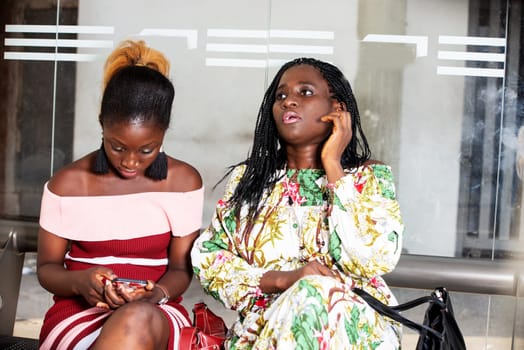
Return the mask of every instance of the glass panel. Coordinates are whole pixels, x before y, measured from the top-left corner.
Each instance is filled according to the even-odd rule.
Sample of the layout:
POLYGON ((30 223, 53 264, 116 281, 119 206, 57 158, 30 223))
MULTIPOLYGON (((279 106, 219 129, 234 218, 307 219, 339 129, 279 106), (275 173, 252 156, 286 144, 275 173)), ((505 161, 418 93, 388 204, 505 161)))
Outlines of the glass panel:
MULTIPOLYGON (((498 296, 492 296, 464 293, 450 293, 452 303, 455 313, 455 317, 466 341, 466 348, 471 349, 519 349, 519 347, 512 347, 513 327, 517 314, 515 313, 516 303, 516 298, 512 297, 498 296)), ((429 295, 431 291, 405 289, 393 288, 394 294, 398 296, 399 304, 425 295, 429 295)), ((422 306, 403 312, 404 316, 418 323, 422 323, 427 305, 422 306)), ((413 331, 404 327, 404 332, 403 347, 407 349, 414 349, 418 335, 413 331)))
MULTIPOLYGON (((75 81, 74 76, 75 64, 70 62, 56 62, 54 42, 57 38, 56 29, 57 8, 51 3, 27 2, 22 6, 10 6, 4 2, 2 12, 5 17, 5 47, 4 58, 0 63, 5 78, 0 85, 0 94, 4 102, 0 126, 3 136, 0 141, 3 145, 2 164, 0 175, 0 215, 4 217, 35 218, 39 215, 42 185, 50 176, 53 162, 55 169, 63 166, 72 160, 72 126, 74 122, 74 99, 75 81), (60 132, 55 134, 55 125, 59 126, 60 132)), ((75 7, 66 6, 61 10, 60 25, 76 25, 77 10, 75 7)), ((58 40, 71 38, 71 35, 59 35, 58 40)), ((72 52, 69 47, 58 52, 72 52)))
MULTIPOLYGON (((516 170, 516 154, 522 111, 518 108, 519 88, 515 73, 505 74, 504 63, 520 71, 520 26, 506 26, 506 16, 520 22, 520 17, 507 12, 505 2, 487 1, 441 1, 437 7, 433 1, 335 1, 329 19, 317 19, 325 5, 313 2, 257 2, 256 8, 241 1, 229 1, 226 6, 211 1, 195 6, 183 6, 175 2, 163 2, 164 7, 177 10, 161 11, 138 0, 131 6, 121 1, 67 1, 61 6, 59 35, 52 31, 57 14, 54 8, 28 4, 9 11, 23 13, 23 20, 16 23, 30 26, 6 26, 5 57, 1 64, 9 77, 2 85, 5 104, 2 124, 5 144, 2 175, 2 215, 37 217, 42 184, 54 170, 100 146, 100 129, 97 119, 104 59, 115 45, 127 38, 143 39, 166 54, 172 62, 172 76, 177 90, 173 124, 166 141, 167 151, 193 164, 201 171, 208 186, 215 185, 226 167, 244 158, 249 148, 256 113, 267 82, 281 63, 297 56, 313 56, 336 63, 347 75, 357 95, 364 126, 376 158, 393 166, 406 226, 404 248, 407 253, 452 256, 510 257, 520 253, 513 248, 521 233, 521 183, 516 170), (56 65, 51 58, 56 47, 58 53, 56 65), (290 20, 289 13, 302 20, 290 20), (246 15, 256 9, 257 16, 246 15)), ((208 191, 204 217, 208 220, 221 188, 215 192, 208 191)), ((17 18, 13 12, 6 22, 17 18)))
POLYGON ((517 306, 515 310, 516 316, 516 321, 514 327, 515 331, 515 335, 513 341, 513 349, 519 349, 524 348, 524 298, 519 297, 517 302, 517 306))
MULTIPOLYGON (((171 129, 166 136, 164 147, 168 153, 190 163, 199 169, 209 190, 222 178, 226 167, 243 159, 250 144, 258 106, 264 91, 266 54, 234 52, 235 45, 254 45, 265 46, 269 10, 266 2, 228 1, 226 7, 223 2, 207 1, 192 5, 182 1, 161 1, 152 6, 146 1, 133 1, 133 7, 128 0, 118 1, 91 0, 79 2, 79 25, 92 28, 105 27, 108 33, 103 35, 81 34, 81 40, 95 39, 109 41, 113 46, 128 38, 145 40, 149 45, 162 51, 171 60, 171 74, 176 91, 171 129)), ((100 128, 97 122, 103 61, 112 48, 85 49, 85 52, 97 54, 95 61, 79 63, 77 69, 78 81, 83 87, 77 90, 76 105, 77 117, 75 123, 74 156, 78 157, 100 146, 100 128)), ((208 224, 217 199, 221 191, 221 186, 216 192, 206 191, 206 204, 204 218, 208 224)))
MULTIPOLYGON (((3 102, 0 111, 0 197, 0 217, 37 220, 43 184, 55 170, 100 146, 101 131, 97 120, 104 59, 119 42, 126 39, 141 39, 165 53, 172 63, 171 75, 176 89, 172 126, 164 143, 167 152, 194 165, 201 173, 207 186, 204 225, 208 224, 216 201, 221 195, 223 183, 213 192, 212 187, 221 179, 226 167, 244 159, 248 153, 257 112, 266 86, 282 63, 297 56, 311 56, 333 62, 342 69, 351 82, 358 99, 363 125, 376 159, 392 165, 396 177, 397 190, 406 226, 404 249, 406 253, 460 257, 509 258, 522 257, 523 245, 522 174, 524 170, 523 91, 521 79, 522 5, 518 0, 335 0, 328 3, 316 1, 217 1, 141 0, 71 0, 56 2, 26 1, 0 3, 5 54, 0 61, 0 97, 3 102)), ((467 334, 490 344, 492 337, 511 337, 500 324, 522 324, 522 319, 507 318, 515 307, 513 298, 457 295, 455 303, 467 334)), ((399 299, 410 297, 409 291, 397 290, 399 299)))

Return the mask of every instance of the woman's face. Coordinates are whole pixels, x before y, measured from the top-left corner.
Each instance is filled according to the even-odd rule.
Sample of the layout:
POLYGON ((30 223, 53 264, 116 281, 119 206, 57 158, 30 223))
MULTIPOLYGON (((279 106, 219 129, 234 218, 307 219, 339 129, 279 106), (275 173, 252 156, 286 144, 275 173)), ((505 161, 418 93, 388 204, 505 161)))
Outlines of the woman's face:
POLYGON ((319 71, 315 67, 305 64, 290 67, 282 76, 276 91, 275 101, 272 109, 274 118, 280 138, 289 145, 298 145, 320 144, 331 134, 332 124, 320 121, 321 117, 332 112, 339 104, 331 95, 328 84, 319 71))
POLYGON ((166 132, 151 123, 135 122, 124 122, 109 125, 103 127, 103 141, 106 154, 110 164, 122 178, 129 179, 144 175, 146 170, 156 158, 160 150, 165 133, 166 132))

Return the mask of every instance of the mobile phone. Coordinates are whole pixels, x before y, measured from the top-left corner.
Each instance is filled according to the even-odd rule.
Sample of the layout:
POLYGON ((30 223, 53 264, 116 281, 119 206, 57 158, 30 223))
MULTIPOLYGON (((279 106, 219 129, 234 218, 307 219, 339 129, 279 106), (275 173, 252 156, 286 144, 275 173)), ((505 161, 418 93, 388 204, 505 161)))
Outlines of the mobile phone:
POLYGON ((115 286, 123 285, 124 287, 129 288, 135 289, 140 288, 144 288, 149 283, 145 280, 143 280, 124 278, 116 278, 111 281, 115 284, 115 286))

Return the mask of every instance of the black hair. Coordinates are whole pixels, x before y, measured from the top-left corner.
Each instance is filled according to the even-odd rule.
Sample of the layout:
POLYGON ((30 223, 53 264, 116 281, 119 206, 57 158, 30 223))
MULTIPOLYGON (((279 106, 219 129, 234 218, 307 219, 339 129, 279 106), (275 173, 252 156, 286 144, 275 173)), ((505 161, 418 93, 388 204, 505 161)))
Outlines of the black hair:
POLYGON ((349 169, 360 166, 371 157, 371 152, 366 138, 361 127, 360 117, 356 100, 349 82, 337 67, 329 63, 312 58, 297 58, 283 65, 276 74, 266 91, 259 110, 254 135, 253 143, 250 154, 246 160, 230 168, 226 175, 230 174, 234 167, 243 164, 247 167, 242 177, 229 201, 229 205, 235 208, 236 215, 240 216, 240 209, 244 204, 248 204, 248 219, 250 223, 256 216, 264 191, 270 192, 278 180, 278 174, 277 169, 285 168, 286 158, 285 149, 281 147, 278 133, 273 116, 272 110, 276 97, 276 90, 282 76, 289 68, 299 65, 309 65, 317 69, 326 81, 328 85, 333 98, 344 104, 351 117, 353 135, 342 156, 341 163, 344 168, 349 169))
MULTIPOLYGON (((130 123, 135 122, 150 123, 164 131, 168 129, 170 122, 172 105, 175 93, 174 87, 170 80, 158 71, 145 66, 133 65, 118 70, 107 83, 102 100, 99 121, 102 127, 120 123, 130 123)), ((146 169, 145 176, 155 180, 161 180, 167 178, 167 157, 164 152, 160 152, 152 164, 146 169)), ((93 171, 98 174, 105 174, 109 172, 109 163, 102 143, 93 165, 93 171)))
POLYGON ((156 70, 143 66, 135 66, 123 67, 115 73, 108 82, 103 94, 99 119, 102 126, 123 122, 151 122, 163 130, 167 130, 170 123, 172 105, 175 93, 174 87, 168 78, 156 70))

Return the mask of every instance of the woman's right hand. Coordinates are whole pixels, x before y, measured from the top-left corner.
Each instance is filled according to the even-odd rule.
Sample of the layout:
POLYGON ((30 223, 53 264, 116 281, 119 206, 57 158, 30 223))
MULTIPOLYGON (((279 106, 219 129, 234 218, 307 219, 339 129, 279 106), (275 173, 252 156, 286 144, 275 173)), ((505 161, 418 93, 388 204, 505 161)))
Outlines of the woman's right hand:
POLYGON ((331 277, 336 277, 335 272, 317 260, 312 260, 302 267, 296 270, 299 276, 293 283, 297 280, 303 277, 310 275, 319 275, 331 277))
POLYGON ((317 260, 314 260, 309 262, 305 265, 298 269, 290 271, 269 271, 264 274, 260 281, 260 287, 263 292, 268 293, 279 293, 286 290, 297 281, 306 276, 313 275, 318 275, 336 278, 339 276, 332 270, 317 260))
POLYGON ((136 287, 127 287, 122 284, 118 285, 114 283, 106 284, 105 289, 105 298, 106 302, 111 309, 115 309, 124 305, 131 302, 139 300, 148 300, 153 294, 153 290, 155 287, 155 282, 148 280, 146 286, 136 287))
POLYGON ((79 274, 77 279, 75 288, 77 293, 83 296, 86 301, 92 306, 109 307, 106 298, 105 293, 106 283, 110 284, 112 279, 116 278, 116 276, 111 269, 100 266, 80 271, 78 271, 79 274))

